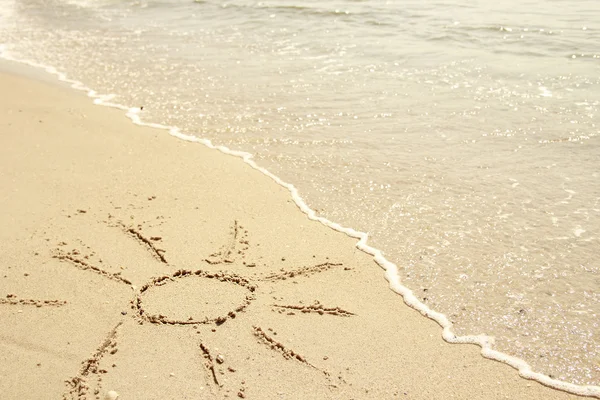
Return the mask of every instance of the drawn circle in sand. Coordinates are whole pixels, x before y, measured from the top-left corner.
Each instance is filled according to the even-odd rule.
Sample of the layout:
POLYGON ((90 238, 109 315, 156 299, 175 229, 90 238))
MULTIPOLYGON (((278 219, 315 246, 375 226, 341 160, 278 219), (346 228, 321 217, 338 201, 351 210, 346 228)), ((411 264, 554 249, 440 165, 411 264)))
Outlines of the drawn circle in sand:
POLYGON ((254 298, 255 287, 246 279, 233 274, 208 272, 202 270, 192 271, 180 270, 172 275, 159 277, 142 286, 135 299, 132 307, 139 318, 154 324, 185 325, 215 323, 219 325, 230 319, 235 318, 237 313, 242 312, 254 298))

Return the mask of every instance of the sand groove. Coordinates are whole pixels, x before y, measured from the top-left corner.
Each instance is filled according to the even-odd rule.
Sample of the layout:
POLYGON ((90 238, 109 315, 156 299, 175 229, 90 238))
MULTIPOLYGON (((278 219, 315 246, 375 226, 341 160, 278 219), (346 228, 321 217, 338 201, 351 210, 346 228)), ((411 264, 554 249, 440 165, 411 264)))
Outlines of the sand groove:
POLYGON ((200 348, 202 352, 203 357, 206 361, 205 362, 205 366, 210 372, 212 376, 214 382, 217 386, 221 386, 217 377, 214 361, 212 356, 210 352, 206 346, 202 343, 200 343, 200 348))
POLYGON ((0 304, 13 305, 29 305, 38 307, 51 306, 58 307, 66 305, 67 303, 66 301, 58 300, 46 300, 24 299, 19 299, 13 294, 9 294, 4 298, 0 298, 0 304))
POLYGON ((323 272, 335 267, 344 265, 341 263, 336 263, 326 262, 318 265, 300 268, 290 271, 281 270, 281 273, 270 274, 261 279, 263 281, 276 281, 285 280, 289 278, 293 278, 299 276, 311 276, 317 273, 323 272))
POLYGON ((67 262, 79 269, 93 272, 97 274, 112 280, 130 285, 131 285, 131 281, 121 276, 120 273, 111 273, 93 265, 68 253, 66 253, 59 249, 55 249, 55 253, 52 257, 57 259, 61 261, 67 262))
POLYGON ((343 317, 348 317, 355 316, 356 314, 342 309, 338 307, 328 308, 317 302, 313 305, 308 306, 298 305, 285 305, 273 304, 273 308, 274 307, 282 309, 297 310, 303 313, 317 313, 321 315, 331 315, 343 317))
POLYGON ((248 280, 239 276, 222 272, 213 273, 201 270, 194 271, 184 270, 180 270, 171 275, 166 275, 154 278, 148 283, 143 285, 140 289, 132 303, 132 309, 139 320, 146 321, 155 324, 184 325, 203 324, 213 323, 220 325, 229 319, 236 318, 236 313, 243 312, 255 297, 254 296, 255 286, 250 284, 248 280), (181 320, 173 319, 163 315, 153 315, 146 312, 143 305, 142 296, 151 288, 165 285, 178 279, 188 278, 189 277, 195 277, 209 279, 215 279, 224 282, 235 284, 247 289, 250 293, 246 296, 241 304, 226 314, 210 318, 207 316, 201 320, 194 319, 190 317, 188 320, 181 320))
POLYGON ((97 397, 101 389, 101 380, 100 375, 108 372, 99 368, 100 361, 107 353, 114 354, 117 352, 117 343, 116 338, 118 328, 123 324, 120 321, 108 334, 102 343, 97 349, 92 356, 84 361, 78 375, 65 382, 69 388, 67 393, 63 395, 63 400, 72 399, 87 399, 90 392, 92 383, 88 382, 91 376, 96 376, 97 378, 93 395, 97 397))
POLYGON ((248 232, 239 224, 237 220, 234 220, 234 222, 230 229, 230 240, 217 251, 204 260, 210 264, 233 263, 238 255, 244 257, 244 253, 249 247, 249 242, 247 238, 248 232))
POLYGON ((308 362, 305 357, 290 349, 286 347, 281 343, 277 341, 265 333, 263 329, 257 326, 253 326, 253 332, 255 337, 262 343, 268 346, 275 351, 279 353, 286 359, 291 360, 295 360, 299 362, 307 365, 313 368, 318 369, 313 365, 308 362))
POLYGON ((156 258, 164 264, 168 264, 168 263, 163 253, 167 252, 162 249, 156 247, 152 241, 144 236, 137 230, 131 227, 128 227, 122 223, 119 223, 123 229, 125 233, 131 236, 146 246, 149 252, 156 258))

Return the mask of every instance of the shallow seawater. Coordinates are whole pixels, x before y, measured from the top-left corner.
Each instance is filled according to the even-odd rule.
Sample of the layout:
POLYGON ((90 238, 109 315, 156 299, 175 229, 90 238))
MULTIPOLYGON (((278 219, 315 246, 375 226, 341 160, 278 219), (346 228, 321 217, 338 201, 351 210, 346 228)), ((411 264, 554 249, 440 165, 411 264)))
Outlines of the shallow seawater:
POLYGON ((429 306, 449 316, 458 334, 487 334, 496 337, 495 349, 526 359, 535 370, 572 383, 600 385, 600 136, 600 4, 596 1, 450 1, 446 2, 326 1, 170 0, 148 1, 88 0, 0 0, 0 44, 13 56, 51 65, 101 93, 114 93, 121 104, 144 107, 143 120, 177 126, 188 133, 255 154, 258 163, 297 187, 309 205, 330 220, 370 233, 372 245, 383 250, 387 258, 399 265, 403 282, 429 306))

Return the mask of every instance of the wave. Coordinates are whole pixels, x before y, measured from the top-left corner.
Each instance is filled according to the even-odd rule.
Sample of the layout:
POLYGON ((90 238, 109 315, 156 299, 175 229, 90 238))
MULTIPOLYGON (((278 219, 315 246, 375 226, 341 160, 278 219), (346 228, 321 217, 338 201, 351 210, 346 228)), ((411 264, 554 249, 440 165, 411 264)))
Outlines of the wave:
MULTIPOLYGON (((251 10, 258 11, 266 11, 270 13, 289 14, 297 17, 298 15, 306 17, 331 18, 364 18, 373 17, 375 13, 354 10, 352 11, 345 9, 334 9, 315 7, 300 5, 270 4, 263 3, 241 4, 235 4, 233 3, 220 6, 221 7, 229 9, 237 9, 245 11, 251 10)), ((205 5, 209 4, 209 2, 205 0, 195 0, 194 2, 198 4, 205 5)))

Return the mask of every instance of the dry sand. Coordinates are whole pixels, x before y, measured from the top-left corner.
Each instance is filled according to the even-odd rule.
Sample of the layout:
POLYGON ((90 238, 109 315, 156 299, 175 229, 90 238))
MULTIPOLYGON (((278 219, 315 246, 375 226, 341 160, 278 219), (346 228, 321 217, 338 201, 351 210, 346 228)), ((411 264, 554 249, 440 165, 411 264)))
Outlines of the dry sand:
POLYGON ((0 345, 0 399, 105 398, 111 390, 120 394, 119 399, 208 399, 235 398, 262 399, 560 399, 575 397, 520 378, 513 368, 480 357, 478 346, 445 344, 439 326, 403 304, 402 299, 388 289, 381 270, 370 257, 354 248, 354 240, 310 220, 296 208, 287 191, 237 158, 171 137, 164 131, 134 126, 120 111, 97 106, 79 92, 12 73, 0 74, 0 345))

